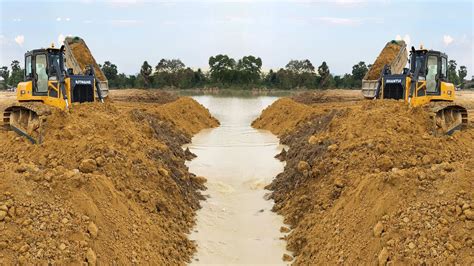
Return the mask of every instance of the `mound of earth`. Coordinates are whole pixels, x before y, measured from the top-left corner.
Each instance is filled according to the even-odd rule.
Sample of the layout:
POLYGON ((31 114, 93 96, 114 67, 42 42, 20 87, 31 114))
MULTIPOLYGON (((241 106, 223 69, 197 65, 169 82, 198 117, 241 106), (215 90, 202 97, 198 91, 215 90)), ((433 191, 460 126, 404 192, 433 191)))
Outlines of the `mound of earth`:
POLYGON ((327 90, 309 91, 296 94, 290 98, 299 103, 310 104, 331 102, 336 102, 357 101, 363 99, 362 94, 357 90, 348 90, 335 89, 331 90, 327 90))
POLYGON ((325 106, 305 106, 288 99, 281 99, 265 110, 253 125, 280 135, 282 143, 290 146, 285 155, 287 167, 268 187, 273 191, 271 197, 275 200, 274 211, 282 214, 292 230, 288 237, 288 250, 293 251, 296 265, 321 264, 449 264, 470 265, 474 263, 474 206, 474 157, 474 128, 449 136, 433 136, 429 115, 422 108, 411 108, 400 102, 390 101, 368 101, 349 106, 329 109, 325 106))
POLYGON ((395 41, 393 41, 386 44, 386 45, 381 52, 372 66, 369 70, 367 75, 364 79, 371 80, 375 80, 379 79, 381 73, 383 68, 385 65, 389 65, 396 57, 400 51, 402 47, 402 45, 395 41))
POLYGON ((146 90, 144 89, 123 89, 119 90, 110 90, 110 99, 117 101, 135 102, 154 103, 158 103, 162 104, 172 102, 178 99, 176 95, 165 91, 153 89, 146 90))
POLYGON ((107 80, 88 47, 83 39, 79 37, 67 37, 66 40, 68 43, 72 53, 77 62, 83 71, 91 65, 93 66, 95 74, 99 80, 103 81, 107 80))
POLYGON ((200 179, 189 173, 184 160, 191 156, 180 148, 200 129, 217 126, 218 122, 211 117, 207 109, 188 98, 181 98, 173 102, 162 105, 152 104, 148 105, 128 103, 125 107, 118 103, 89 103, 77 105, 68 113, 57 110, 48 118, 45 130, 45 141, 40 145, 33 145, 10 131, 0 131, 0 203, 0 264, 97 264, 183 264, 189 261, 195 249, 195 244, 188 239, 187 235, 194 223, 195 211, 199 208, 200 190, 205 189, 200 179))

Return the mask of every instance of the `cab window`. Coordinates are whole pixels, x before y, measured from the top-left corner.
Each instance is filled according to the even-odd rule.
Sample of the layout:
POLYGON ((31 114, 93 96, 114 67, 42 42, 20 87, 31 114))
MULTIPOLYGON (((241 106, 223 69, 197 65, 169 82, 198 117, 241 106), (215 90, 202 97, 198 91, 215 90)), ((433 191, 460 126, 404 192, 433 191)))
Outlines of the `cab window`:
POLYGON ((41 54, 36 56, 36 61, 35 65, 37 81, 36 79, 36 91, 40 93, 46 93, 48 88, 48 84, 47 65, 47 61, 46 56, 45 54, 41 54))
POLYGON ((437 92, 437 80, 436 80, 438 72, 438 57, 436 56, 428 56, 427 65, 426 85, 426 89, 428 93, 433 93, 437 92))
POLYGON ((31 77, 32 69, 31 60, 31 56, 27 56, 25 60, 25 79, 29 79, 31 77))
POLYGON ((441 63, 441 74, 443 75, 444 79, 447 79, 447 58, 443 57, 442 56, 441 63))

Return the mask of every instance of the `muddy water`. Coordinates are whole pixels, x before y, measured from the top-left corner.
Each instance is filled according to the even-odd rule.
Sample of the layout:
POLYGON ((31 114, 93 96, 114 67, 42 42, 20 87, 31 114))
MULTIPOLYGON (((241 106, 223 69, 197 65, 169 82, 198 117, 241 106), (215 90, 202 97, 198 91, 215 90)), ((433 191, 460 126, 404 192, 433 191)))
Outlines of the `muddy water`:
POLYGON ((206 177, 208 190, 202 193, 209 196, 208 200, 202 202, 202 209, 198 211, 197 224, 190 237, 197 242, 199 248, 192 264, 284 264, 281 259, 285 249, 285 242, 279 239, 284 235, 279 232, 279 228, 283 225, 283 218, 270 211, 274 202, 264 200, 264 194, 270 192, 264 189, 279 172, 283 171, 284 164, 273 158, 283 149, 278 143, 278 138, 269 132, 254 129, 249 125, 261 112, 265 108, 278 98, 274 97, 240 98, 205 96, 194 96, 195 99, 209 109, 212 114, 220 121, 221 126, 217 128, 203 131, 195 136, 188 148, 198 156, 188 164, 190 171, 198 175, 206 177))

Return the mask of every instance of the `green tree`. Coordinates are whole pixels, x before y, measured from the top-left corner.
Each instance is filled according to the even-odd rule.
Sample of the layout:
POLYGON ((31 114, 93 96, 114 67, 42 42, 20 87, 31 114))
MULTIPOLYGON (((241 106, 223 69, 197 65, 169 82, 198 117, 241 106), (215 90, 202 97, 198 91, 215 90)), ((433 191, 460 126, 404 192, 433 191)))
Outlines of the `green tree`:
POLYGON ((23 70, 20 65, 19 61, 15 60, 13 60, 11 64, 11 75, 9 79, 8 80, 8 84, 15 87, 17 86, 19 82, 23 81, 23 74, 24 76, 23 70))
POLYGON ((268 73, 265 75, 264 80, 265 85, 269 87, 273 87, 277 86, 277 75, 271 68, 268 73))
POLYGON ((449 60, 448 65, 448 80, 454 84, 456 85, 459 84, 459 78, 456 71, 457 65, 456 61, 454 60, 449 60))
POLYGON ((366 66, 365 62, 361 61, 353 66, 352 69, 352 75, 354 79, 354 80, 358 81, 362 81, 362 80, 368 71, 370 69, 366 66))
POLYGON ((466 66, 460 66, 459 70, 458 71, 458 75, 461 82, 463 82, 465 78, 467 75, 467 70, 466 66))
POLYGON ((235 60, 226 55, 219 54, 219 55, 209 57, 210 76, 212 81, 224 84, 227 83, 232 83, 234 76, 234 72, 236 65, 235 60))
POLYGON ((237 64, 236 69, 238 72, 238 79, 240 83, 250 84, 254 84, 258 82, 260 78, 262 63, 262 62, 261 58, 255 57, 251 55, 247 56, 245 56, 241 59, 239 60, 237 64))
POLYGON ((0 77, 2 77, 4 82, 3 84, 4 88, 5 89, 8 82, 9 76, 10 76, 10 72, 7 66, 2 66, 0 69, 0 77))
POLYGON ((144 62, 141 67, 140 72, 140 83, 138 84, 145 86, 143 87, 149 88, 151 85, 152 79, 151 81, 152 67, 147 63, 149 62, 145 61, 144 62))
POLYGON ((185 69, 185 64, 179 59, 169 59, 171 60, 165 59, 161 59, 159 63, 156 65, 155 69, 157 72, 161 72, 176 73, 181 70, 185 69))
POLYGON ((325 88, 329 85, 328 83, 330 75, 330 71, 328 66, 326 62, 324 60, 321 65, 318 68, 319 80, 318 84, 320 88, 325 88))
POLYGON ((311 62, 307 59, 303 60, 290 60, 288 64, 284 67, 288 70, 292 72, 297 74, 306 73, 313 73, 315 70, 315 68, 311 62))
POLYGON ((108 80, 114 80, 117 78, 118 72, 117 66, 109 61, 105 61, 103 66, 101 66, 101 69, 108 80))

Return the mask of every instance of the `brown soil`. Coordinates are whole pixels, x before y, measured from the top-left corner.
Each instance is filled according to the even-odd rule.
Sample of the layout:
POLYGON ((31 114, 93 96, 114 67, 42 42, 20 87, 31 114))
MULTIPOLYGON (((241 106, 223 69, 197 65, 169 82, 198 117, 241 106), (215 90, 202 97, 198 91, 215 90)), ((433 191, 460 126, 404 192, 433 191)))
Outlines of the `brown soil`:
POLYGON ((73 40, 75 39, 70 38, 71 42, 70 41, 69 45, 75 58, 80 66, 82 70, 84 70, 92 64, 96 75, 99 80, 103 81, 107 80, 100 68, 93 56, 91 52, 85 43, 82 39, 75 41, 73 40))
POLYGON ((135 102, 158 103, 166 103, 174 101, 178 98, 175 94, 160 90, 150 89, 151 90, 145 89, 122 89, 120 90, 110 90, 109 93, 111 99, 116 101, 135 102))
POLYGON ((370 69, 366 77, 367 80, 375 80, 379 79, 382 70, 385 65, 389 65, 396 57, 400 51, 400 50, 402 46, 398 44, 393 42, 390 42, 386 44, 386 45, 383 49, 370 69))
POLYGON ((273 190, 272 197, 275 201, 274 210, 283 215, 293 230, 288 237, 288 249, 294 252, 296 264, 377 264, 384 265, 389 262, 397 264, 453 264, 470 265, 474 263, 474 188, 474 128, 446 136, 436 137, 430 134, 432 124, 428 114, 422 108, 410 108, 401 102, 389 101, 363 101, 346 105, 324 104, 306 106, 288 99, 281 99, 265 110, 254 123, 255 127, 270 130, 281 137, 281 142, 290 147, 285 156, 287 164, 283 173, 279 174, 268 188, 273 190))
POLYGON ((84 262, 104 264, 183 264, 189 261, 195 249, 195 244, 186 237, 194 223, 195 211, 199 208, 200 190, 205 188, 195 176, 189 173, 184 163, 191 155, 184 152, 180 146, 190 141, 190 137, 200 129, 217 126, 218 122, 210 116, 209 111, 188 97, 179 99, 162 105, 147 103, 93 103, 77 105, 68 113, 57 110, 47 120, 45 143, 38 145, 32 145, 12 132, 0 131, 0 197, 0 264, 79 264, 84 262))
POLYGON ((297 94, 291 97, 295 101, 300 103, 309 104, 321 103, 332 102, 339 102, 358 101, 364 99, 360 91, 361 90, 341 90, 336 89, 332 90, 327 90, 309 91, 297 94))

